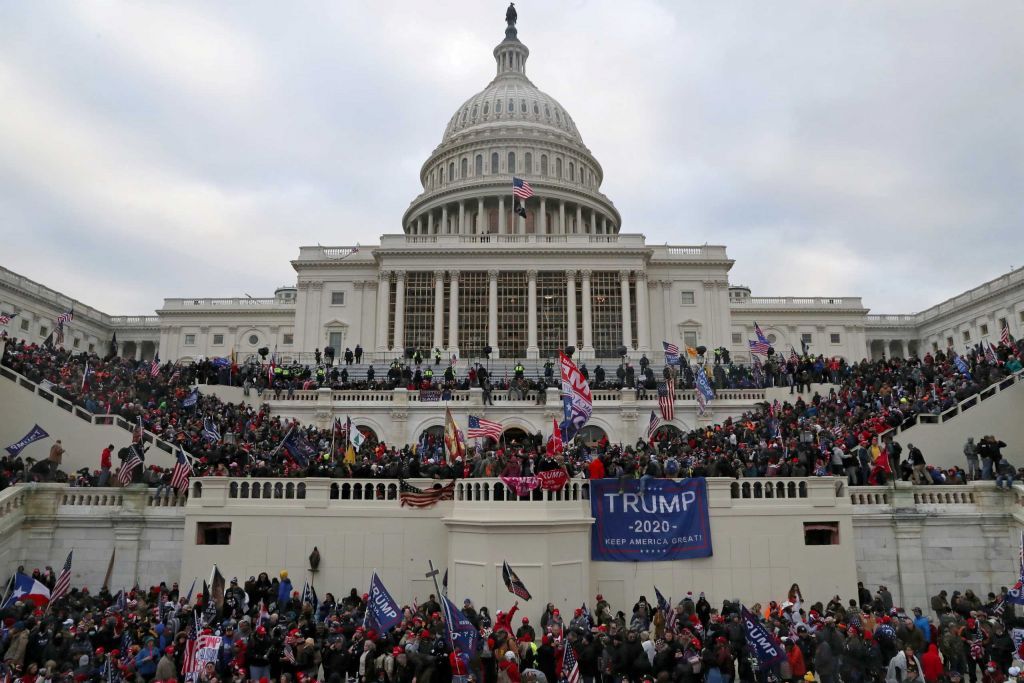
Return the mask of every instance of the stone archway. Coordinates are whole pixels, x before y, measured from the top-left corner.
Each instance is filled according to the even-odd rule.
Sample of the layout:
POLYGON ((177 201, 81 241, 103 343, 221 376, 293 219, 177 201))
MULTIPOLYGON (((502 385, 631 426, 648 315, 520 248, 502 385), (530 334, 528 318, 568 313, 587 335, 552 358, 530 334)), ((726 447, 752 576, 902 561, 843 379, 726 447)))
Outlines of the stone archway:
POLYGON ((588 424, 581 429, 577 436, 583 444, 589 447, 594 447, 598 445, 603 441, 607 439, 607 433, 602 427, 592 424, 588 424))

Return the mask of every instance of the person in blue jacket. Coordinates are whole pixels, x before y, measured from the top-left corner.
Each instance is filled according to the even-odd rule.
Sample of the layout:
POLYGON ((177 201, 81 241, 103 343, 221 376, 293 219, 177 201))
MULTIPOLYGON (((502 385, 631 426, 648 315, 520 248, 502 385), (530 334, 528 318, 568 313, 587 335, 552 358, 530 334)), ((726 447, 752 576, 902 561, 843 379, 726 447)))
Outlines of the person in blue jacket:
POLYGON ((277 604, 279 607, 283 607, 291 597, 293 590, 291 581, 288 577, 288 573, 285 569, 280 572, 280 580, 277 597, 277 604))

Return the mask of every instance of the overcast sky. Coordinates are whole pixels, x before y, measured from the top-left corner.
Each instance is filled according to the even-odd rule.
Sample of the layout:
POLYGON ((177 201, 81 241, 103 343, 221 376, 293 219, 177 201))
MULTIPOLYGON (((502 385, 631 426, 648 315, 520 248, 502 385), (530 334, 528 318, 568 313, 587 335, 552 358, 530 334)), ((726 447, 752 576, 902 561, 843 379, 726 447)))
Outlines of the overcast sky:
MULTIPOLYGON (((603 189, 621 211, 624 231, 645 233, 650 243, 725 244, 735 261, 730 280, 752 286, 755 295, 860 295, 874 312, 914 312, 1024 263, 1024 2, 901 1, 707 2, 521 0, 518 35, 532 50, 526 74, 565 106, 606 173, 603 189)), ((296 280, 289 262, 302 244, 371 244, 379 234, 400 232, 401 214, 419 190, 418 171, 458 106, 493 78, 492 48, 503 38, 505 2, 302 2, 110 2, 14 1, 0 6, 0 264, 111 313, 150 313, 168 296, 269 296, 275 287, 296 280)))

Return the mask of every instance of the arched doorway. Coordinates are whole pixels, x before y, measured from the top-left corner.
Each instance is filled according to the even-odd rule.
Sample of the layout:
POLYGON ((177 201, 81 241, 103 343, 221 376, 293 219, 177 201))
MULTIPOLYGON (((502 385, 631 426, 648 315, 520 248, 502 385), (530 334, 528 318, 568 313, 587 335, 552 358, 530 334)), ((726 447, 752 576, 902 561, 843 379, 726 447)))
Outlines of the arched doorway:
POLYGON ((593 448, 606 441, 607 437, 607 433, 602 428, 595 425, 585 425, 579 432, 577 436, 583 445, 593 448))
POLYGON ((533 436, 521 428, 516 427, 512 427, 505 430, 502 434, 501 442, 508 446, 523 446, 532 445, 533 441, 533 436))
POLYGON ((379 438, 375 431, 370 427, 363 425, 355 425, 355 428, 365 439, 359 450, 360 452, 364 452, 371 450, 377 446, 379 442, 379 438))
POLYGON ((657 430, 652 440, 655 445, 668 443, 683 437, 683 432, 676 426, 672 424, 663 424, 657 430))
POLYGON ((444 446, 444 425, 433 425, 421 431, 417 438, 416 446, 418 456, 425 457, 425 453, 432 455, 443 452, 444 446))

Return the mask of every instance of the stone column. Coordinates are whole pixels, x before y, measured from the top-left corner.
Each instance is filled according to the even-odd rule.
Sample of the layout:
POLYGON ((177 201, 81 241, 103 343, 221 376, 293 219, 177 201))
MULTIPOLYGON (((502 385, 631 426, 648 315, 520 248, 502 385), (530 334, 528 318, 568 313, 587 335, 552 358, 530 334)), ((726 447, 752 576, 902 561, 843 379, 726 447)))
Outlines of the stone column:
POLYGON ((905 513, 895 515, 896 564, 899 569, 899 593, 892 596, 899 605, 919 605, 928 603, 928 593, 926 579, 926 572, 921 535, 925 514, 915 513, 905 513))
POLYGON ((601 222, 602 220, 602 233, 605 234, 609 234, 608 225, 608 221, 606 217, 602 217, 601 222))
POLYGON ((647 283, 647 275, 645 271, 638 271, 636 275, 637 319, 637 338, 638 350, 642 353, 650 352, 650 332, 649 309, 647 283))
POLYGON ((484 202, 483 198, 479 198, 478 203, 476 219, 476 234, 482 234, 485 232, 484 227, 484 202))
MULTIPOLYGON (((388 350, 387 341, 388 336, 389 314, 389 294, 391 274, 389 271, 381 271, 379 274, 377 299, 378 307, 376 348, 378 352, 384 352, 388 350)), ((335 349, 337 358, 344 350, 335 349)))
POLYGON ((427 215, 427 234, 434 234, 434 217, 433 210, 430 210, 427 215))
POLYGON ((489 296, 488 325, 488 344, 492 349, 491 358, 499 358, 498 351, 498 326, 497 319, 498 297, 498 270, 488 270, 489 296))
POLYGON ((439 349, 443 348, 443 337, 444 277, 445 273, 442 269, 434 272, 435 278, 433 333, 433 347, 439 349))
MULTIPOLYGON (((140 361, 142 358, 142 341, 135 341, 134 361, 140 361)), ((204 343, 204 348, 203 352, 205 356, 210 356, 208 347, 204 343)), ((206 337, 205 328, 201 328, 204 330, 203 336, 206 337)))
POLYGON ((528 340, 527 357, 535 359, 539 357, 539 351, 537 339, 537 270, 532 269, 527 271, 528 277, 528 340))
POLYGON ((591 270, 580 270, 581 282, 582 318, 583 352, 587 357, 593 357, 594 352, 593 343, 592 317, 591 302, 591 270))
POLYGON ((576 270, 566 270, 567 282, 566 288, 567 306, 567 345, 573 346, 577 346, 577 329, 576 306, 576 285, 575 280, 576 274, 576 270))
POLYGON ((576 219, 575 232, 578 234, 583 234, 585 231, 583 222, 582 211, 582 206, 578 204, 576 208, 576 219))
MULTIPOLYGON (((667 340, 668 338, 665 332, 665 326, 666 322, 661 316, 657 314, 656 310, 649 311, 654 315, 649 315, 650 334, 653 339, 656 346, 660 341, 658 335, 660 335, 660 339, 667 340)), ((648 300, 649 306, 657 307, 661 305, 660 281, 656 280, 649 280, 647 284, 648 288, 648 300), (653 288, 653 293, 650 289, 653 288)))
POLYGON ((546 234, 548 231, 546 209, 546 198, 542 197, 540 199, 540 220, 537 232, 539 234, 546 234))
POLYGON ((394 335, 394 348, 400 352, 404 352, 405 345, 404 340, 404 310, 405 288, 405 271, 396 271, 396 297, 394 335))
POLYGON ((621 297, 622 317, 621 315, 622 327, 622 345, 626 347, 628 354, 633 348, 632 341, 629 280, 630 271, 623 269, 620 273, 621 297))
POLYGON ((558 234, 566 234, 567 232, 565 222, 565 204, 564 200, 559 200, 559 211, 558 234))
POLYGON ((448 234, 449 230, 448 217, 447 209, 447 205, 442 206, 442 216, 441 223, 438 230, 439 234, 448 234))
MULTIPOLYGON (((678 328, 672 329, 671 324, 672 319, 671 312, 672 308, 671 306, 672 284, 671 280, 661 280, 662 293, 663 321, 665 328, 665 340, 672 341, 678 334, 678 328)), ((682 339, 678 339, 681 350, 685 352, 683 348, 682 339)))
POLYGON ((453 270, 449 271, 450 283, 450 298, 448 350, 450 354, 458 352, 458 316, 459 294, 459 271, 453 270))
POLYGON ((498 234, 506 234, 506 218, 504 204, 504 196, 499 194, 498 201, 498 234))
POLYGON ((460 236, 466 233, 466 219, 465 202, 460 199, 459 204, 458 227, 457 232, 460 236))
POLYGON ((597 234, 597 214, 595 210, 591 210, 590 215, 590 234, 597 234))

